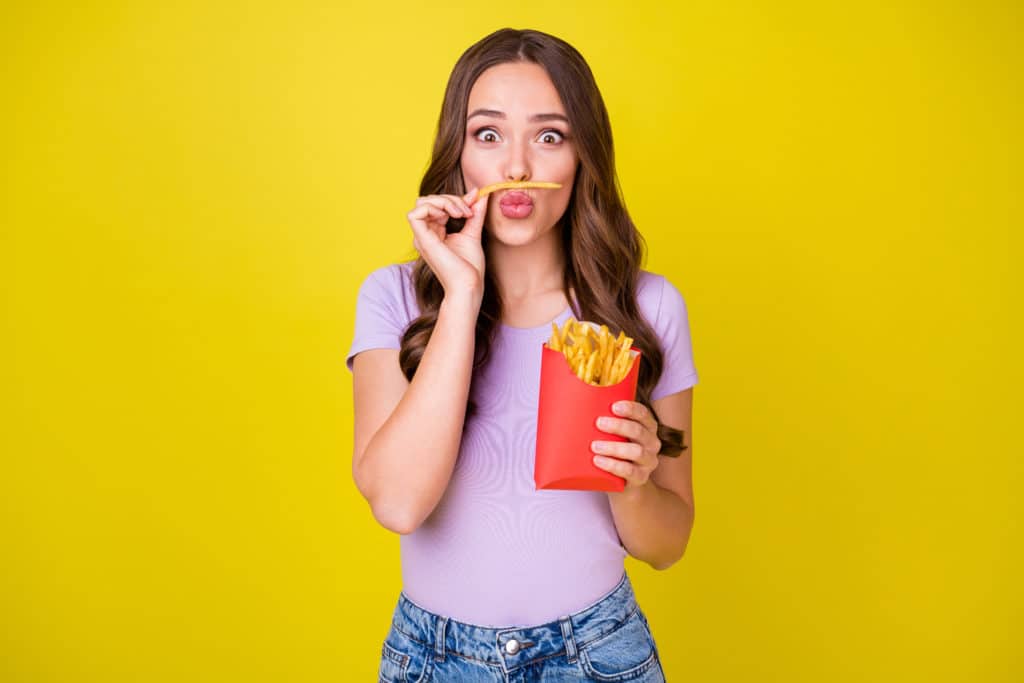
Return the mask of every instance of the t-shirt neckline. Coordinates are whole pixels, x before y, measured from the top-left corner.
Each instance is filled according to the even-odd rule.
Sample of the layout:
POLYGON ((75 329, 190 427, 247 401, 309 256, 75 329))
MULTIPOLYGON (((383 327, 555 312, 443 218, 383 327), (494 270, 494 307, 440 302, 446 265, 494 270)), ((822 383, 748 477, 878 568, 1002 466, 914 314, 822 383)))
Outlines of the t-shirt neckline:
POLYGON ((549 322, 535 327, 528 328, 516 327, 508 325, 504 323, 498 323, 504 332, 514 334, 531 334, 546 330, 551 332, 552 323, 561 323, 568 319, 572 313, 572 308, 570 304, 557 316, 549 322))

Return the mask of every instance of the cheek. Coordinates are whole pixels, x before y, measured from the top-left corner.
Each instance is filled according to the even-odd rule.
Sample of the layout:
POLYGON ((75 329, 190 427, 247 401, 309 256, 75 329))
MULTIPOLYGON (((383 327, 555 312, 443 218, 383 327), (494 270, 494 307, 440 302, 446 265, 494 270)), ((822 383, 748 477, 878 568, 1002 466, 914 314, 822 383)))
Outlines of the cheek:
POLYGON ((579 159, 574 153, 564 164, 561 169, 566 179, 570 181, 573 179, 579 166, 579 159))
POLYGON ((552 169, 555 173, 554 179, 559 182, 564 186, 557 191, 557 199, 555 203, 564 211, 569 202, 576 173, 578 166, 578 162, 573 158, 560 165, 556 169, 552 169))
POLYGON ((578 165, 578 161, 574 154, 557 160, 552 165, 549 170, 553 179, 563 184, 563 186, 569 186, 573 183, 578 165))
POLYGON ((470 185, 477 184, 484 184, 483 180, 486 174, 480 159, 465 148, 460 158, 460 164, 464 177, 470 185))

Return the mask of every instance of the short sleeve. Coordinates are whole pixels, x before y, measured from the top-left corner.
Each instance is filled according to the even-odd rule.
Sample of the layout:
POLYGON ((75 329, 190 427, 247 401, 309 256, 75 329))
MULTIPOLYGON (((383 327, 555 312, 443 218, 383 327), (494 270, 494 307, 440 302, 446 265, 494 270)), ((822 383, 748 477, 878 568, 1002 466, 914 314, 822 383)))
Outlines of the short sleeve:
POLYGON ((655 324, 655 328, 661 342, 664 355, 663 371, 651 394, 651 400, 656 400, 697 385, 698 377, 694 363, 686 302, 681 293, 668 279, 663 277, 661 297, 655 324))
POLYGON ((379 269, 370 273, 360 286, 357 298, 353 339, 346 360, 346 367, 352 371, 354 356, 364 350, 380 348, 400 349, 402 336, 408 323, 406 313, 402 304, 401 280, 397 267, 392 266, 379 269))

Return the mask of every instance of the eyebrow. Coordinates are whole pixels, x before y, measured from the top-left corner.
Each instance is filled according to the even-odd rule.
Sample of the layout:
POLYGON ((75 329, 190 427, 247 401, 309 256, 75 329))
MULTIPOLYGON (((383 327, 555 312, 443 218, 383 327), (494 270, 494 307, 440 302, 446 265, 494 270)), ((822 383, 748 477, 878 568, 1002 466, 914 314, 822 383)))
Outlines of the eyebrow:
MULTIPOLYGON (((530 116, 528 120, 531 122, 535 122, 555 120, 560 120, 569 123, 568 118, 562 114, 558 113, 543 113, 530 116)), ((507 117, 505 113, 498 110, 488 109, 477 109, 467 116, 467 121, 475 116, 481 115, 493 117, 501 119, 506 119, 507 117)))

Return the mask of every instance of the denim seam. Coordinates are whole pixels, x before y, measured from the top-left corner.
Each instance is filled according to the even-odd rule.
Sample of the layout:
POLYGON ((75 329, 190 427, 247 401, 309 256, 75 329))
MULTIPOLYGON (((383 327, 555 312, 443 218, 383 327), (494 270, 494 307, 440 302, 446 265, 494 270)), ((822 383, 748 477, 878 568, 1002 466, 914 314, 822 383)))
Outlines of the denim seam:
POLYGON ((607 675, 595 670, 588 656, 581 660, 581 665, 587 673, 593 673, 599 680, 614 681, 625 681, 630 680, 644 674, 660 661, 655 653, 652 648, 652 652, 648 659, 632 668, 622 672, 607 675))
MULTIPOLYGON (((488 660, 484 660, 452 650, 446 649, 445 654, 456 656, 495 667, 501 669, 501 664, 488 660)), ((412 641, 429 648, 433 648, 433 645, 425 642, 408 633, 400 628, 396 625, 394 625, 395 630, 401 633, 412 641)))
POLYGON ((385 642, 382 649, 382 656, 390 660, 400 667, 406 667, 409 663, 410 659, 410 655, 403 653, 385 642))
POLYGON ((581 665, 585 671, 599 677, 599 680, 618 681, 627 681, 642 675, 656 664, 660 662, 660 658, 653 640, 653 636, 651 636, 652 651, 650 656, 643 662, 625 671, 614 674, 606 675, 593 668, 589 655, 585 650, 592 645, 612 634, 622 626, 640 609, 638 603, 630 614, 609 631, 584 643, 579 644, 581 665))
POLYGON ((556 658, 562 658, 566 656, 566 652, 563 651, 558 653, 547 655, 516 664, 510 667, 507 667, 510 672, 533 664, 556 658))
POLYGON ((448 617, 443 616, 438 620, 434 646, 435 650, 435 660, 443 663, 445 656, 445 646, 444 642, 446 629, 449 619, 448 617))
POLYGON ((629 613, 628 615, 608 630, 586 641, 578 642, 577 645, 578 650, 582 650, 583 648, 600 640, 612 634, 628 621, 639 609, 638 603, 629 613))
MULTIPOLYGON (((448 649, 446 649, 445 654, 457 656, 461 658, 477 662, 497 668, 502 668, 501 664, 488 660, 484 660, 462 653, 448 649)), ((511 668, 518 668, 532 663, 544 661, 548 659, 564 657, 567 653, 565 650, 557 653, 536 658, 516 665, 511 668)), ((396 625, 395 629, 410 639, 418 644, 429 647, 429 644, 417 638, 403 630, 396 625)))
POLYGON ((578 650, 578 645, 572 625, 571 618, 566 617, 559 621, 566 647, 566 656, 570 664, 575 664, 577 660, 578 650))

